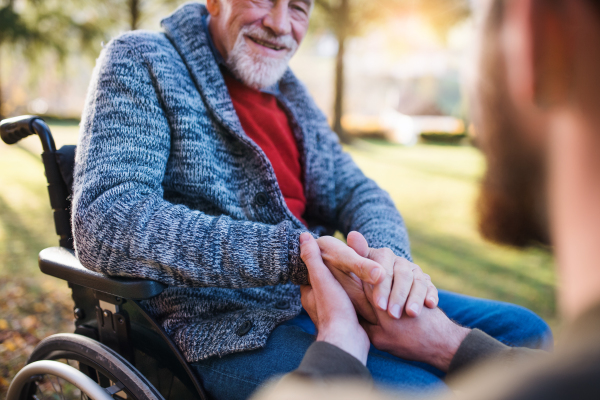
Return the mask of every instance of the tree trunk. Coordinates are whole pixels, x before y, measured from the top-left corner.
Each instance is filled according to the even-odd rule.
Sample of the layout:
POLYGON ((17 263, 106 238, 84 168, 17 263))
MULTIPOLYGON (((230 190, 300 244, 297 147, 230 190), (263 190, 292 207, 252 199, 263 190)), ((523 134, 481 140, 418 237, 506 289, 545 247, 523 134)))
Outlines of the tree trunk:
POLYGON ((2 82, 3 84, 2 77, 2 53, 1 40, 0 42, 0 120, 4 119, 5 118, 4 114, 3 105, 3 101, 2 82))
POLYGON ((139 28, 140 10, 140 0, 129 0, 130 16, 130 29, 132 30, 136 30, 139 28))
POLYGON ((338 42, 338 52, 336 57, 335 76, 334 114, 333 119, 333 129, 343 143, 348 143, 352 140, 343 127, 342 122, 344 111, 345 79, 344 63, 346 40, 348 36, 349 16, 349 0, 341 0, 339 7, 336 13, 338 18, 336 33, 336 37, 338 42))

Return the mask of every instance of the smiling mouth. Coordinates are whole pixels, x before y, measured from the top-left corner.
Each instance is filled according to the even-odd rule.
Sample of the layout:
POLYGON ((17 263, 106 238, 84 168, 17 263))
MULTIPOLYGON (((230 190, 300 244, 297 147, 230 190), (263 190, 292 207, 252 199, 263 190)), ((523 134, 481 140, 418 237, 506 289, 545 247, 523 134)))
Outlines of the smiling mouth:
POLYGON ((250 36, 247 36, 248 38, 257 44, 271 49, 276 51, 287 50, 287 47, 279 46, 273 44, 250 36))

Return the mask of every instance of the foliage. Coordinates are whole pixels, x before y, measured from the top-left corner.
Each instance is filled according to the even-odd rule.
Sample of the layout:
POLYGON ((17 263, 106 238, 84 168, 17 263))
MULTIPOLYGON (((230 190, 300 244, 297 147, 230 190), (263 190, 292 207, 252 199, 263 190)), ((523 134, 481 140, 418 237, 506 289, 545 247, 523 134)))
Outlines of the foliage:
POLYGON ((144 25, 152 15, 166 15, 167 11, 182 3, 186 2, 182 0, 103 0, 98 3, 98 7, 102 7, 105 15, 108 15, 115 25, 132 30, 138 29, 144 25))
MULTIPOLYGON (((31 67, 37 66, 41 56, 53 51, 62 61, 71 50, 91 48, 90 43, 104 37, 101 28, 103 20, 99 13, 93 11, 89 3, 82 0, 22 0, 17 2, 10 0, 0 3, 0 64, 3 56, 7 56, 9 51, 13 54, 18 53, 24 56, 29 62, 31 67)), ((0 118, 2 115, 2 94, 0 90, 0 118)), ((33 72, 36 68, 30 68, 33 72)))
POLYGON ((420 14, 424 16, 429 21, 431 25, 436 31, 441 38, 445 38, 449 30, 462 21, 470 16, 469 0, 421 0, 417 2, 417 8, 420 14))
POLYGON ((315 0, 316 7, 313 25, 313 29, 328 29, 335 35, 338 42, 338 52, 336 61, 333 120, 333 129, 340 137, 341 141, 348 142, 350 137, 343 130, 342 121, 344 110, 345 84, 344 78, 345 70, 344 58, 347 39, 353 36, 359 36, 372 26, 385 20, 403 13, 414 12, 421 14, 431 23, 440 36, 444 37, 451 28, 459 22, 469 16, 469 7, 468 0, 381 0, 375 1, 353 0, 315 0))

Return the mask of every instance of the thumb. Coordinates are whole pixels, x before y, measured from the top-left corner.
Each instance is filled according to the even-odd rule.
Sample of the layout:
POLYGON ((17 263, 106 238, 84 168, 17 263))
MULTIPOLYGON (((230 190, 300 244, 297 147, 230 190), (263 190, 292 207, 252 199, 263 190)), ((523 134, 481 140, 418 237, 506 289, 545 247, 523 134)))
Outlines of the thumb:
POLYGON ((307 232, 305 232, 300 235, 300 241, 301 257, 307 268, 309 274, 311 286, 317 289, 323 288, 329 285, 334 285, 338 283, 323 262, 319 246, 314 238, 307 232))
POLYGON ((362 234, 356 231, 351 231, 347 236, 347 242, 348 246, 352 248, 357 254, 363 257, 368 257, 369 253, 369 248, 368 244, 366 240, 362 234))

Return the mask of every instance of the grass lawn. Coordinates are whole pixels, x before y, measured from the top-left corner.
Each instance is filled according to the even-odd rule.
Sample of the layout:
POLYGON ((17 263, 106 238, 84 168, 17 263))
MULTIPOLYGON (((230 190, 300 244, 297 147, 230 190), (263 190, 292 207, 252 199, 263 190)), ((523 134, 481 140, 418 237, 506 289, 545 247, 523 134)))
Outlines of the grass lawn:
MULTIPOLYGON (((528 307, 555 324, 555 280, 552 257, 541 250, 519 251, 500 247, 483 242, 476 232, 473 204, 477 194, 477 184, 484 166, 480 153, 471 147, 423 145, 407 148, 374 141, 370 141, 348 149, 360 167, 390 193, 404 217, 410 233, 414 260, 429 274, 437 287, 467 294, 512 302, 528 307)), ((40 339, 54 332, 72 330, 70 294, 66 283, 43 275, 37 268, 37 254, 42 248, 57 245, 42 166, 39 156, 41 149, 37 137, 29 137, 17 146, 7 146, 0 142, 0 296, 4 299, 0 303, 0 397, 6 388, 7 381, 24 362, 27 355, 40 339)), ((76 143, 78 127, 70 124, 55 125, 51 126, 58 146, 76 143)))

